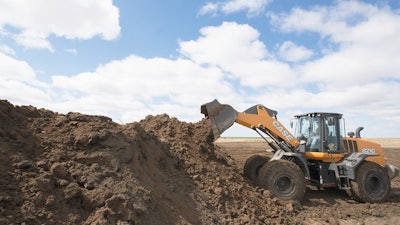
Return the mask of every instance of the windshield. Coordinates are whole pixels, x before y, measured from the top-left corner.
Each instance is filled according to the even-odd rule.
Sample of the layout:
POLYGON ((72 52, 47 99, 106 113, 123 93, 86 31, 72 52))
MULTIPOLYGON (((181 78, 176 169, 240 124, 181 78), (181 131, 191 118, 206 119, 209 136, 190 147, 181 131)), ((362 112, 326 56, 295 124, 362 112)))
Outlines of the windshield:
POLYGON ((309 138, 311 133, 316 132, 318 132, 319 126, 319 118, 313 117, 302 117, 298 119, 296 124, 295 135, 298 140, 305 140, 309 138))
POLYGON ((295 131, 295 136, 299 141, 303 140, 305 144, 306 151, 329 151, 333 152, 340 151, 340 137, 342 130, 339 130, 340 126, 338 118, 333 116, 322 117, 312 117, 304 116, 297 119, 295 131))

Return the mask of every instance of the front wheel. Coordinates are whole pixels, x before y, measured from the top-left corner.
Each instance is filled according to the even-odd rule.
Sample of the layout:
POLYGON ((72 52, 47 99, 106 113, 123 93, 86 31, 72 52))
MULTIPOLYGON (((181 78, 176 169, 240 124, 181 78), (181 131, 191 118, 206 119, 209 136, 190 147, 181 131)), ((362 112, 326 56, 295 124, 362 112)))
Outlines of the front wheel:
POLYGON ((265 157, 258 155, 253 155, 247 159, 245 163, 243 172, 245 177, 249 179, 251 181, 255 183, 257 182, 257 178, 259 173, 259 169, 266 163, 271 159, 269 157, 265 157))
POLYGON ((384 169, 379 165, 375 163, 371 162, 365 161, 356 169, 355 179, 350 181, 352 187, 351 192, 352 196, 359 202, 368 202, 373 203, 385 201, 388 199, 390 192, 390 180, 384 169))
POLYGON ((294 163, 290 161, 280 159, 272 161, 260 168, 258 179, 259 184, 263 187, 269 189, 272 195, 277 197, 283 200, 296 200, 300 201, 304 196, 306 189, 306 184, 303 173, 299 166, 294 163))

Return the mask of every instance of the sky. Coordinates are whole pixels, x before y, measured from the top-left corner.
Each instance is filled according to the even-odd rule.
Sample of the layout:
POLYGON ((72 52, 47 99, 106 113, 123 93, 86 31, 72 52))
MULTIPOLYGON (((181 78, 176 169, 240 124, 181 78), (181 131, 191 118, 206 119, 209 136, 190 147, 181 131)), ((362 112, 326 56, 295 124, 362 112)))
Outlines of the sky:
MULTIPOLYGON (((149 115, 167 114, 182 121, 197 122, 205 116, 200 113, 200 106, 215 99, 230 105, 241 112, 257 103, 278 111, 278 118, 287 128, 294 114, 310 112, 338 112, 344 115, 347 133, 363 125, 362 137, 400 137, 400 4, 399 0, 365 1, 216 0, 200 1, 174 0, 167 1, 157 0, 38 0, 34 1, 18 0, 0 0, 0 99, 5 99, 16 105, 31 105, 61 113, 78 112, 93 115, 105 115, 122 124, 139 121, 149 115)), ((225 132, 224 136, 253 136, 255 131, 236 125, 225 132)))

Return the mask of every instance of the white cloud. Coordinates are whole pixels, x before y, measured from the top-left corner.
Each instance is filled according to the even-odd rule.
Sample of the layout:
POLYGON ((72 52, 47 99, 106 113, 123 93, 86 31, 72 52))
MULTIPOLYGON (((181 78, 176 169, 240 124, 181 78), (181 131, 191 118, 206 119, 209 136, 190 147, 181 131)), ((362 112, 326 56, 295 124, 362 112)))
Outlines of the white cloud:
POLYGON ((48 49, 49 51, 54 52, 54 50, 51 44, 47 39, 48 34, 42 33, 37 32, 33 30, 24 30, 22 33, 14 35, 14 38, 17 44, 30 48, 44 49, 48 49))
POLYGON ((279 51, 279 53, 280 57, 286 61, 291 62, 296 62, 306 60, 310 58, 313 54, 313 51, 312 51, 308 49, 303 46, 299 46, 294 43, 290 41, 286 41, 280 46, 279 51))
POLYGON ((388 78, 400 78, 400 65, 397 63, 400 59, 400 55, 391 51, 394 49, 400 49, 400 45, 395 42, 392 42, 392 48, 374 50, 375 46, 363 46, 359 44, 356 44, 338 52, 332 53, 314 61, 306 63, 302 68, 303 78, 310 82, 314 81, 318 81, 326 83, 339 89, 348 86, 350 86, 362 83, 367 83, 388 78))
POLYGON ((317 32, 323 37, 328 36, 334 41, 341 42, 345 41, 349 31, 353 30, 355 26, 362 24, 367 21, 370 17, 385 11, 385 9, 381 10, 375 6, 363 2, 355 1, 338 1, 336 5, 330 6, 315 6, 308 10, 300 8, 293 8, 290 13, 283 13, 278 15, 274 14, 270 14, 273 22, 283 30, 289 32, 294 31, 298 31, 302 32, 306 31, 317 32))
POLYGON ((0 45, 0 52, 4 53, 11 56, 15 56, 16 54, 15 50, 6 45, 0 45))
MULTIPOLYGON (((122 60, 114 61, 98 67, 95 72, 89 73, 82 73, 72 77, 62 76, 53 76, 53 86, 59 90, 62 90, 61 96, 64 96, 63 101, 65 105, 73 105, 84 100, 87 101, 95 99, 101 99, 92 105, 85 103, 86 110, 96 110, 101 103, 105 101, 109 101, 113 102, 113 107, 109 107, 109 104, 105 104, 103 110, 110 109, 121 112, 127 112, 120 118, 126 118, 134 112, 149 113, 163 113, 162 109, 175 107, 197 109, 193 114, 198 112, 200 104, 218 96, 226 95, 230 96, 234 95, 229 84, 222 79, 222 73, 217 67, 202 67, 189 60, 183 59, 179 59, 173 60, 161 58, 152 58, 148 59, 132 55, 122 60), (131 105, 139 107, 131 107, 131 105)), ((183 118, 194 117, 183 112, 176 111, 171 114, 180 114, 183 118)), ((197 119, 201 118, 199 113, 197 119)))
POLYGON ((251 15, 260 13, 264 8, 270 1, 271 0, 231 0, 233 1, 229 1, 222 5, 221 10, 227 14, 228 14, 243 10, 248 10, 248 13, 251 15))
POLYGON ((101 36, 103 39, 108 40, 114 39, 119 36, 120 29, 119 22, 119 9, 112 5, 112 0, 88 0, 84 1, 78 0, 63 1, 45 0, 28 1, 20 0, 4 0, 0 2, 0 30, 11 32, 5 28, 6 25, 11 26, 20 32, 14 34, 17 43, 29 48, 46 48, 53 52, 53 48, 48 39, 49 35, 53 35, 70 39, 89 39, 97 35, 101 36))
POLYGON ((26 62, 17 60, 11 57, 0 52, 0 98, 9 100, 16 104, 32 104, 45 102, 50 100, 50 99, 46 92, 41 89, 46 87, 47 85, 37 80, 35 73, 33 70, 26 62))
POLYGON ((385 7, 381 8, 366 3, 355 1, 339 1, 335 6, 315 7, 308 11, 303 9, 297 8, 293 9, 290 13, 278 14, 270 14, 274 25, 278 26, 282 30, 288 32, 305 32, 309 31, 318 33, 322 37, 328 37, 332 42, 342 44, 356 44, 356 42, 361 42, 361 44, 374 44, 383 43, 388 37, 391 41, 399 35, 399 26, 400 15, 399 15, 385 7))
POLYGON ((180 50, 181 54, 193 60, 199 64, 213 65, 217 66, 229 74, 229 77, 240 80, 241 84, 249 87, 258 88, 270 85, 288 86, 293 84, 285 81, 296 78, 289 65, 278 61, 269 53, 264 44, 259 39, 259 32, 249 25, 244 25, 231 22, 225 22, 217 27, 206 27, 201 29, 202 36, 196 40, 189 41, 180 43, 180 50))
POLYGON ((31 82, 35 80, 35 74, 33 70, 26 62, 17 60, 11 57, 0 52, 0 77, 3 81, 5 80, 9 80, 13 79, 14 80, 31 82))
POLYGON ((75 56, 77 55, 77 49, 73 48, 69 49, 64 49, 64 51, 71 54, 75 56))
POLYGON ((243 61, 253 62, 262 59, 268 55, 265 45, 258 39, 260 34, 257 30, 250 26, 245 24, 238 24, 234 22, 224 22, 222 25, 205 27, 200 30, 202 36, 195 40, 180 42, 180 48, 179 50, 181 54, 193 60, 199 64, 205 64, 218 65, 223 67, 243 61))
POLYGON ((223 12, 224 14, 228 14, 235 13, 241 11, 247 11, 248 16, 254 16, 259 14, 264 11, 264 8, 273 0, 231 0, 227 1, 218 1, 214 3, 209 3, 211 2, 206 3, 201 9, 199 14, 201 15, 210 14, 214 15, 219 11, 223 12))
POLYGON ((340 1, 334 6, 315 7, 310 10, 299 9, 299 8, 293 10, 288 14, 272 15, 273 20, 276 25, 286 32, 306 32, 310 31, 318 33, 323 38, 327 38, 330 44, 336 47, 330 51, 320 51, 323 56, 313 61, 306 62, 299 70, 304 78, 309 82, 321 82, 341 88, 362 83, 367 83, 387 78, 400 78, 400 64, 398 63, 400 59, 400 42, 397 40, 400 35, 400 16, 386 7, 379 8, 375 6, 365 3, 356 1, 340 1))
POLYGON ((216 16, 216 15, 218 11, 218 6, 219 8, 218 4, 214 3, 211 3, 209 2, 207 3, 200 9, 199 14, 201 15, 210 14, 214 16, 216 16))
POLYGON ((47 92, 43 90, 37 86, 32 85, 26 82, 13 80, 4 80, 0 78, 0 99, 6 99, 10 101, 14 104, 23 105, 33 105, 37 107, 43 107, 51 105, 49 104, 43 104, 46 102, 50 102, 51 99, 47 92))

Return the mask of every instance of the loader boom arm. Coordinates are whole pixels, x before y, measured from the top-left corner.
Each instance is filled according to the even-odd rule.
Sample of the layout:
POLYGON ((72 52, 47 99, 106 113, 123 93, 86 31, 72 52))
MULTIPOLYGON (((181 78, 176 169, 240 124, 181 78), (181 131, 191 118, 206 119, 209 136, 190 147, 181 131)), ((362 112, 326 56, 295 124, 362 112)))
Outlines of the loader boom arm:
POLYGON ((268 108, 261 104, 253 106, 241 113, 236 111, 229 105, 222 105, 217 100, 201 105, 201 112, 210 118, 214 135, 216 139, 227 129, 235 123, 235 122, 244 126, 256 130, 260 130, 272 138, 280 146, 282 141, 290 148, 294 148, 299 145, 299 141, 277 120, 276 116, 277 112, 268 108))

